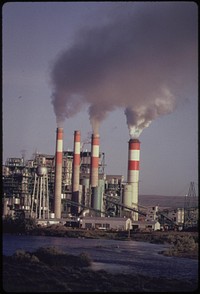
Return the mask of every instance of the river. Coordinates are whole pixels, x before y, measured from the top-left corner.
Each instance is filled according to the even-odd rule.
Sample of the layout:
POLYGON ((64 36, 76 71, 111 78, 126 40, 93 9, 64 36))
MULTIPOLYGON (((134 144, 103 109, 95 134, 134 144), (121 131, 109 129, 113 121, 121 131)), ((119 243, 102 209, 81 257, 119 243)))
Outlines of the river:
POLYGON ((40 247, 48 247, 53 246, 61 250, 66 253, 78 255, 79 253, 84 252, 88 254, 91 258, 93 260, 92 267, 95 270, 103 269, 110 272, 131 273, 139 274, 156 277, 175 278, 182 280, 189 279, 197 279, 198 275, 198 260, 186 258, 170 257, 163 256, 159 252, 165 249, 166 245, 155 244, 130 240, 130 241, 95 239, 86 239, 58 237, 40 236, 28 236, 4 234, 3 237, 3 255, 12 255, 17 249, 21 249, 31 252, 40 247))

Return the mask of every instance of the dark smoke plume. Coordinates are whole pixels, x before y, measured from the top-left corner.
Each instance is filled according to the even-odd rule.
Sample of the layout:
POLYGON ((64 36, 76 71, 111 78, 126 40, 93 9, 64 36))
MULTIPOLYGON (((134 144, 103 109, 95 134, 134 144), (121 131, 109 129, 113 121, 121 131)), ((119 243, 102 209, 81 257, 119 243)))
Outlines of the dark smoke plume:
POLYGON ((144 128, 148 126, 155 118, 172 112, 176 106, 177 100, 183 95, 185 90, 191 88, 197 73, 197 7, 194 2, 128 2, 120 5, 119 11, 113 3, 113 13, 108 21, 101 26, 88 27, 80 31, 70 49, 62 52, 55 62, 51 74, 53 89, 52 101, 58 124, 79 112, 84 104, 89 105, 89 114, 94 133, 98 131, 99 123, 104 119, 108 113, 118 107, 124 108, 131 136, 138 136, 144 128))

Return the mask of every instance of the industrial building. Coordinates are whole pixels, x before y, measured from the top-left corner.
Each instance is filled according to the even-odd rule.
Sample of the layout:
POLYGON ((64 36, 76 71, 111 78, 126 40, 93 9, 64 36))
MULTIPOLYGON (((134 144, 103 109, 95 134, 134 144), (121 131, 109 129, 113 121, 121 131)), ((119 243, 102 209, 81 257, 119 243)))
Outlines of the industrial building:
POLYGON ((87 229, 113 230, 121 231, 127 231, 131 229, 132 229, 132 222, 130 218, 112 217, 85 217, 81 219, 81 227, 87 229))
POLYGON ((161 229, 161 225, 160 225, 159 221, 155 220, 150 220, 152 221, 136 221, 138 222, 134 221, 132 222, 132 226, 133 230, 148 231, 154 231, 159 230, 161 229))
POLYGON ((127 174, 127 183, 122 175, 109 175, 105 174, 105 153, 100 151, 100 138, 99 134, 92 134, 90 143, 91 147, 91 151, 84 151, 81 142, 81 132, 76 130, 74 133, 74 145, 73 150, 69 151, 63 150, 64 132, 62 128, 57 128, 56 133, 55 155, 41 154, 35 153, 31 159, 25 161, 24 158, 8 158, 3 168, 3 217, 10 215, 15 218, 19 213, 23 213, 27 217, 31 217, 36 219, 39 225, 43 222, 50 223, 57 221, 63 223, 71 218, 81 218, 81 228, 95 228, 100 227, 104 229, 118 229, 122 228, 125 230, 132 228, 150 228, 154 230, 160 229, 160 222, 170 221, 179 226, 183 226, 184 218, 184 210, 177 210, 171 214, 168 212, 160 212, 158 206, 152 207, 142 207, 138 205, 139 183, 140 141, 137 139, 130 139, 128 143, 127 174))
POLYGON ((3 212, 4 216, 8 214, 14 216, 18 211, 23 210, 27 215, 29 214, 37 219, 55 218, 58 219, 68 217, 71 215, 79 215, 84 208, 89 208, 98 215, 104 213, 105 216, 105 210, 110 208, 109 204, 104 201, 103 193, 106 191, 110 194, 114 193, 119 196, 118 190, 122 179, 118 178, 118 184, 114 185, 110 188, 111 183, 117 180, 109 178, 107 182, 104 171, 105 163, 105 153, 96 151, 96 146, 92 144, 91 152, 81 150, 80 145, 80 132, 75 130, 74 141, 74 151, 67 151, 63 150, 63 130, 58 127, 56 137, 56 150, 55 155, 39 154, 37 153, 33 155, 33 158, 25 162, 23 158, 8 158, 3 168, 3 212), (48 210, 48 214, 43 212, 48 210))

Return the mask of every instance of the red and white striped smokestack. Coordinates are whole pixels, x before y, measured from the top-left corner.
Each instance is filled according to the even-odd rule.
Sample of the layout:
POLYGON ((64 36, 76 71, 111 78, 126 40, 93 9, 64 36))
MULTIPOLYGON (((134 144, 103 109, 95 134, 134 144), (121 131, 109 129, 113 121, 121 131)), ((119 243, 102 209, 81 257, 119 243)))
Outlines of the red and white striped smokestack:
POLYGON ((63 148, 63 128, 57 128, 56 148, 55 163, 55 177, 54 196, 54 208, 55 218, 61 218, 61 201, 62 183, 62 166, 63 148))
POLYGON ((91 187, 97 187, 98 185, 98 176, 99 158, 99 138, 100 140, 99 134, 92 134, 91 147, 91 155, 90 172, 90 183, 91 187))
POLYGON ((138 199, 139 181, 139 174, 140 156, 140 141, 137 139, 131 139, 129 140, 128 159, 128 173, 127 182, 132 185, 132 202, 136 204, 138 204, 138 199))
POLYGON ((79 191, 80 172, 80 137, 81 139, 80 131, 75 131, 74 134, 74 149, 73 162, 73 166, 72 183, 72 192, 79 191))
MULTIPOLYGON (((79 203, 80 201, 79 190, 80 172, 80 131, 75 131, 74 134, 74 148, 73 163, 72 182, 72 201, 79 203)), ((71 213, 76 214, 80 211, 80 207, 72 206, 71 209, 71 213)))

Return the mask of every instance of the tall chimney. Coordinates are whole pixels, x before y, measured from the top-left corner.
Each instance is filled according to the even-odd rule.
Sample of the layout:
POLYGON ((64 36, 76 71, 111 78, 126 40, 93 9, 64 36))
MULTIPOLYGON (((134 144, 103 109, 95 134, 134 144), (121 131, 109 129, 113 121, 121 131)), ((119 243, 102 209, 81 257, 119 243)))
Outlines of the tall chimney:
POLYGON ((55 163, 55 176, 54 195, 54 208, 55 218, 61 218, 61 201, 62 183, 62 165, 63 147, 63 128, 57 128, 56 148, 55 163))
POLYGON ((92 134, 91 143, 91 155, 90 172, 90 184, 92 188, 98 186, 98 175, 99 157, 99 134, 92 134))
MULTIPOLYGON (((138 200, 139 180, 139 175, 140 147, 140 141, 137 139, 131 139, 129 140, 128 159, 128 172, 127 181, 132 187, 132 199, 131 203, 135 203, 131 205, 133 206, 132 207, 138 208, 138 200)), ((139 219, 138 218, 138 213, 137 215, 135 220, 139 219)))
MULTIPOLYGON (((80 173, 80 138, 81 136, 80 131, 75 131, 74 134, 74 148, 73 163, 72 182, 72 201, 79 203, 80 202, 79 195, 79 191, 80 173)), ((71 212, 75 214, 77 214, 80 209, 79 208, 79 207, 72 206, 71 212)))

